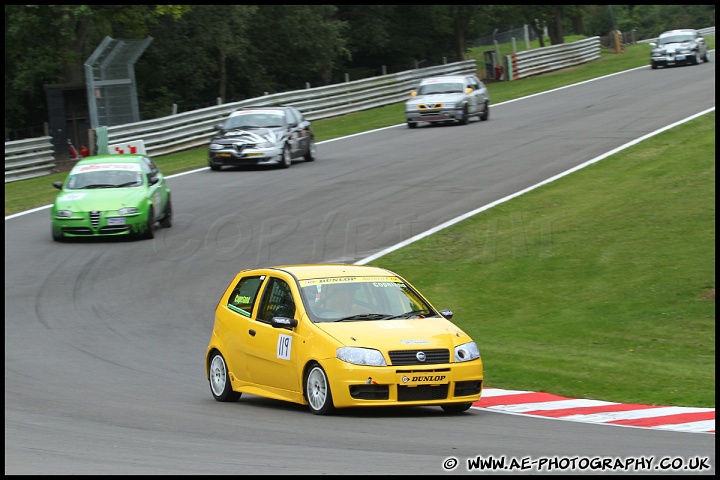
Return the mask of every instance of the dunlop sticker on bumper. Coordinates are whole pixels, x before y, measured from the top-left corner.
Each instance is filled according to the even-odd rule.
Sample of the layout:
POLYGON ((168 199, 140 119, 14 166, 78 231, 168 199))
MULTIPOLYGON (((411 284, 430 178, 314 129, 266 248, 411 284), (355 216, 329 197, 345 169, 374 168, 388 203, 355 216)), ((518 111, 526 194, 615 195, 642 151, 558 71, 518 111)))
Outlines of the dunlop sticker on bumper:
POLYGON ((397 375, 397 384, 404 386, 427 385, 445 384, 449 383, 449 375, 446 373, 440 373, 430 372, 428 373, 405 373, 397 375))

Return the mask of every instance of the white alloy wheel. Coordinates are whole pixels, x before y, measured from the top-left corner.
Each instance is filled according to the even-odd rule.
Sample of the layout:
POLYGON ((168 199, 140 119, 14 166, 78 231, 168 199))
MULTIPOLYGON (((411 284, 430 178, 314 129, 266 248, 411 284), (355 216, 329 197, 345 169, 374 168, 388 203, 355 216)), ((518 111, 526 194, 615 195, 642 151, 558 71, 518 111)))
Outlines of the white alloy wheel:
POLYGON ((305 388, 306 398, 312 413, 318 415, 324 415, 330 413, 334 408, 329 384, 327 376, 321 366, 316 364, 309 371, 306 377, 305 388))
POLYGON ((212 355, 209 366, 209 381, 212 394, 217 401, 226 402, 236 401, 240 398, 241 394, 232 390, 232 386, 230 381, 226 364, 224 358, 219 352, 215 351, 212 355))

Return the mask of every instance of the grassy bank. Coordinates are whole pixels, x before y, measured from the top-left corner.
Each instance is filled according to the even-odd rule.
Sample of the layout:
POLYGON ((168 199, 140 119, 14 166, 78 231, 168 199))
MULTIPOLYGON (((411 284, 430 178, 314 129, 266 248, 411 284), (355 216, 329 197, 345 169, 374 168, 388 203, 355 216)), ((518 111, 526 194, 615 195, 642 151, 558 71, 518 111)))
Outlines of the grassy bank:
POLYGON ((467 220, 372 262, 406 276, 440 308, 451 308, 455 314, 454 321, 478 341, 486 367, 486 384, 491 387, 549 392, 560 395, 630 403, 715 407, 715 117, 713 113, 655 137, 652 146, 638 145, 541 188, 494 207, 467 220))

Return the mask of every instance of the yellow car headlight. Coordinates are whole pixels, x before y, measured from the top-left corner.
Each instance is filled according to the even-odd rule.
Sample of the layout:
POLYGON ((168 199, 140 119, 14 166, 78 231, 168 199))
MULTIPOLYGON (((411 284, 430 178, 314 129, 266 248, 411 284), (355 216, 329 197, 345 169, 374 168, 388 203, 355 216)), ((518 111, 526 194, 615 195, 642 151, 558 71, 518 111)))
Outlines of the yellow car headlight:
POLYGON ((354 347, 342 347, 337 349, 336 355, 339 360, 356 365, 379 366, 385 366, 387 365, 383 356, 380 351, 373 349, 354 347))
POLYGON ((480 352, 475 342, 469 342, 455 347, 454 351, 455 355, 455 362, 458 363, 470 361, 475 359, 480 358, 480 352))

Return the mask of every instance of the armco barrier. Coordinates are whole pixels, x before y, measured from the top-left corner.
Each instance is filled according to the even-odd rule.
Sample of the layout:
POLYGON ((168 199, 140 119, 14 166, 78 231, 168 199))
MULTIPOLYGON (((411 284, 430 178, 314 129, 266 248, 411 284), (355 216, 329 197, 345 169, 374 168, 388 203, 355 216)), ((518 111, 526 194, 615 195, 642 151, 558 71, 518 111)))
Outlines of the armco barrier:
POLYGON ((601 49, 600 36, 570 43, 517 52, 506 57, 507 69, 510 75, 508 80, 516 80, 588 62, 599 58, 601 49))
MULTIPOLYGON (((142 141, 149 156, 160 156, 193 148, 208 144, 214 132, 214 126, 220 123, 233 111, 246 106, 294 105, 311 121, 338 116, 399 102, 408 98, 409 93, 419 80, 428 76, 476 73, 476 60, 462 61, 333 85, 275 94, 229 103, 146 121, 102 128, 102 144, 129 144, 142 141)), ((31 139, 14 142, 6 142, 6 182, 50 174, 54 165, 52 155, 52 146, 48 145, 50 156, 41 157, 35 149, 50 137, 41 139, 31 139), (33 165, 26 164, 27 160, 21 153, 33 158, 33 165), (36 163, 42 161, 46 162, 43 166, 36 163)), ((91 131, 91 138, 98 138, 98 132, 91 131)))
POLYGON ((476 60, 466 61, 407 71, 389 75, 302 90, 279 93, 211 107, 152 120, 117 126, 108 127, 108 142, 118 144, 142 139, 149 155, 158 156, 189 149, 207 144, 214 133, 213 127, 223 121, 228 114, 242 107, 257 106, 291 105, 296 107, 311 121, 338 116, 399 102, 407 98, 412 88, 424 77, 439 75, 476 73, 476 60))
POLYGON ((5 142, 5 182, 21 180, 50 174, 55 166, 54 151, 50 136, 26 139, 15 141, 5 142))
MULTIPOLYGON (((516 52, 506 57, 505 62, 509 76, 507 80, 515 80, 531 76, 585 63, 599 58, 602 45, 601 37, 594 37, 570 43, 516 52)), ((704 36, 715 36, 715 26, 697 30, 704 36)), ((641 40, 636 43, 651 42, 658 40, 657 39, 641 40)), ((650 53, 648 51, 648 63, 650 53)))

